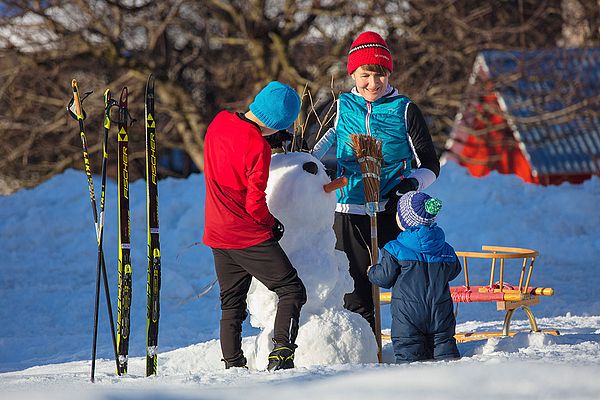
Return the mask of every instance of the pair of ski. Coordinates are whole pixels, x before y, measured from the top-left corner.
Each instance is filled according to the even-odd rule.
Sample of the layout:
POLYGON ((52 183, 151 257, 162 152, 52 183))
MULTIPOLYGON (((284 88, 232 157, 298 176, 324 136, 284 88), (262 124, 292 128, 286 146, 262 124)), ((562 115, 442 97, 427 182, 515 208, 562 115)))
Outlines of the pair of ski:
MULTIPOLYGON (((146 170, 146 189, 148 248, 147 292, 146 361, 146 376, 155 375, 157 370, 157 347, 158 343, 159 299, 161 268, 161 261, 159 235, 156 142, 156 128, 154 116, 154 77, 150 75, 147 81, 145 94, 146 170)), ((119 102, 118 127, 118 184, 119 200, 118 204, 119 214, 119 258, 118 279, 119 283, 117 329, 117 371, 118 375, 127 373, 128 354, 130 331, 130 316, 132 292, 132 270, 131 263, 129 189, 128 128, 128 92, 126 87, 122 90, 119 102)), ((109 100, 105 100, 105 107, 110 108, 109 100)))
MULTIPOLYGON (((130 327, 130 319, 132 279, 130 248, 129 181, 128 136, 128 89, 123 87, 119 101, 112 99, 108 88, 104 94, 104 127, 100 218, 98 218, 94 189, 84 125, 85 113, 82 107, 82 102, 91 92, 81 99, 76 80, 72 80, 73 97, 67 108, 72 117, 78 121, 83 150, 83 155, 93 213, 98 249, 92 356, 91 381, 94 382, 100 284, 102 274, 118 375, 125 374, 127 369, 130 327), (110 112, 113 107, 118 107, 118 172, 119 246, 117 334, 115 331, 107 276, 103 251, 103 238, 106 170, 108 159, 108 135, 111 123, 110 112)), ((154 116, 154 77, 150 75, 146 84, 145 103, 146 129, 146 180, 147 202, 148 242, 147 318, 146 375, 156 374, 158 334, 160 278, 161 272, 158 218, 157 166, 156 151, 156 132, 154 116)))

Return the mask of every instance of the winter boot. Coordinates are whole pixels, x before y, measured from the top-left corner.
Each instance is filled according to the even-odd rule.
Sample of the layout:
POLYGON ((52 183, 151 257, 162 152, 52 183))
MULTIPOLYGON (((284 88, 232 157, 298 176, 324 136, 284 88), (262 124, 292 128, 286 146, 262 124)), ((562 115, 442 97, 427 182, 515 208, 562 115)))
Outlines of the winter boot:
POLYGON ((230 361, 229 361, 225 359, 220 360, 225 362, 225 369, 229 369, 235 367, 242 368, 246 368, 247 370, 247 359, 242 355, 241 355, 230 361))
POLYGON ((293 344, 279 344, 274 341, 274 350, 270 353, 268 358, 269 362, 267 367, 268 371, 273 371, 283 369, 289 369, 294 368, 294 353, 297 346, 293 344))

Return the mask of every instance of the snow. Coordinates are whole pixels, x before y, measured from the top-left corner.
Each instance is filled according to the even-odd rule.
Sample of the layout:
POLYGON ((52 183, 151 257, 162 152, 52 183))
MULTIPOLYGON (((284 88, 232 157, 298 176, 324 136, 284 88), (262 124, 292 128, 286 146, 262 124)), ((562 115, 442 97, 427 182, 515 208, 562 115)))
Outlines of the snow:
MULTIPOLYGON (((524 183, 516 177, 493 173, 485 178, 474 178, 454 163, 444 165, 440 178, 427 192, 442 199, 443 207, 438 220, 454 249, 477 251, 484 244, 532 248, 541 252, 533 270, 532 285, 553 287, 556 294, 533 307, 539 327, 559 329, 561 336, 521 333, 513 337, 458 344, 463 358, 452 362, 424 362, 407 365, 377 364, 369 361, 372 336, 366 335, 363 322, 341 308, 339 295, 348 283, 340 253, 330 251, 334 238, 330 230, 332 197, 319 192, 326 179, 321 170, 315 177, 300 170, 297 165, 310 160, 307 154, 274 157, 268 199, 272 211, 287 227, 281 243, 306 284, 310 299, 302 314, 295 369, 273 373, 262 371, 272 315, 272 297, 257 285, 249 299, 251 317, 244 325, 244 350, 252 361, 250 370, 224 370, 218 341, 219 311, 218 284, 209 290, 215 279, 211 250, 199 243, 203 228, 204 182, 200 173, 184 180, 166 179, 159 182, 162 274, 158 377, 145 378, 146 242, 145 182, 131 183, 133 294, 129 375, 117 378, 103 293, 101 297, 96 384, 89 381, 97 249, 85 174, 71 169, 35 188, 0 198, 0 398, 63 398, 70 395, 88 399, 137 398, 167 399, 238 398, 257 399, 275 395, 291 399, 320 398, 342 399, 383 397, 462 398, 600 398, 600 347, 600 275, 597 271, 600 251, 600 213, 596 210, 600 195, 600 179, 594 178, 580 185, 542 187, 524 183)), ((116 315, 117 226, 115 182, 107 183, 105 253, 114 311, 116 315)), ((503 314, 492 304, 460 304, 457 331, 501 330, 503 314)), ((517 311, 510 329, 527 331, 528 323, 523 312, 517 311)), ((471 279, 487 279, 488 268, 470 267, 471 279)), ((389 307, 382 306, 383 328, 390 327, 389 307)), ((393 360, 390 343, 384 345, 384 362, 393 360)))

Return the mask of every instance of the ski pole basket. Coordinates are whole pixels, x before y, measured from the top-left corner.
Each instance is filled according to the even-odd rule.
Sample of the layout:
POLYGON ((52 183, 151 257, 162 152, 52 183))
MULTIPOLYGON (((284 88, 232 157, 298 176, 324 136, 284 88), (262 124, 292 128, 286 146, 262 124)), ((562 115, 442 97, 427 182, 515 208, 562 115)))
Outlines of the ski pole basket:
MULTIPOLYGON (((498 311, 505 311, 502 332, 478 332, 458 333, 454 336, 459 343, 469 341, 487 339, 493 337, 499 337, 514 336, 517 332, 510 332, 510 324, 515 310, 522 309, 527 316, 530 326, 530 331, 558 335, 558 330, 552 329, 540 330, 530 307, 539 303, 542 296, 551 296, 555 293, 553 288, 532 286, 531 281, 535 260, 540 255, 538 251, 522 248, 484 245, 481 252, 461 251, 455 252, 461 260, 464 286, 450 286, 452 299, 456 306, 455 316, 458 314, 458 303, 485 302, 495 302, 498 311), (485 284, 473 285, 471 281, 470 268, 479 268, 482 260, 488 261, 490 266, 489 280, 485 284), (518 284, 511 284, 504 281, 509 274, 511 278, 518 276, 518 284), (517 267, 517 273, 515 269, 515 263, 517 267)), ((386 292, 381 295, 381 302, 387 305, 391 300, 391 292, 386 292)))

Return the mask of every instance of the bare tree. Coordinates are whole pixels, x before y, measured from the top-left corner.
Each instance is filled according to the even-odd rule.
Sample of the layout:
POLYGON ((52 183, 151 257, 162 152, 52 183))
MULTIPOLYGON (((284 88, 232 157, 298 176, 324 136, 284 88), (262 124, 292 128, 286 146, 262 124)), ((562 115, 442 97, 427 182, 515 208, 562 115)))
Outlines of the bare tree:
MULTIPOLYGON (((157 103, 161 150, 181 149, 190 157, 199 169, 203 169, 203 135, 207 124, 219 109, 243 107, 259 87, 273 79, 284 80, 300 88, 308 82, 316 89, 323 82, 330 82, 330 64, 341 59, 346 41, 367 24, 377 6, 385 2, 372 0, 363 3, 375 9, 354 6, 353 1, 285 1, 211 1, 171 0, 160 2, 93 1, 55 0, 42 2, 5 1, 10 13, 2 18, 0 61, 4 79, 0 90, 11 95, 2 97, 0 106, 7 112, 0 117, 0 126, 6 135, 0 167, 7 174, 21 180, 24 186, 31 186, 65 168, 79 165, 77 127, 65 116, 64 107, 69 97, 69 81, 74 77, 78 79, 81 91, 94 90, 98 92, 86 101, 87 127, 90 132, 97 132, 101 124, 102 107, 101 94, 106 86, 117 92, 125 84, 131 92, 131 114, 139 119, 143 114, 142 103, 143 85, 148 74, 153 71, 157 79, 157 103), (334 25, 337 18, 350 18, 356 22, 349 24, 344 37, 333 45, 315 21, 323 20, 322 25, 334 25)), ((132 165, 139 165, 131 171, 133 178, 141 176, 142 122, 130 133, 132 165)), ((99 151, 98 135, 88 135, 92 154, 99 151)))
MULTIPOLYGON (((95 90, 85 103, 92 159, 99 148, 102 107, 101 94, 107 86, 117 93, 126 84, 132 94, 130 101, 132 115, 141 121, 131 127, 133 178, 142 176, 143 106, 143 84, 151 71, 156 77, 159 149, 163 155, 176 149, 185 153, 199 169, 203 169, 203 136, 207 125, 220 109, 243 111, 258 89, 271 80, 278 79, 291 84, 301 92, 307 87, 315 98, 303 104, 303 122, 310 107, 326 110, 339 91, 349 89, 351 84, 345 70, 348 49, 353 39, 363 30, 376 30, 386 37, 394 55, 395 69, 390 82, 418 103, 425 113, 437 146, 441 149, 460 105, 476 55, 483 49, 527 49, 557 46, 561 39, 564 20, 561 0, 478 1, 474 0, 411 1, 355 0, 165 0, 160 2, 116 0, 57 0, 37 1, 5 0, 6 15, 0 18, 0 129, 2 133, 0 169, 7 178, 21 180, 24 186, 31 186, 65 168, 81 166, 77 126, 66 115, 64 108, 70 96, 69 82, 73 77, 79 80, 81 91, 95 90)), ((597 42, 598 20, 588 17, 588 44, 597 42)), ((597 15, 591 4, 598 0, 571 0, 581 3, 588 16, 597 15)))
POLYGON ((522 0, 513 2, 495 1, 486 2, 465 0, 460 1, 446 0, 436 3, 423 0, 413 0, 403 14, 402 24, 393 24, 393 15, 388 17, 389 37, 393 38, 391 45, 394 49, 399 66, 394 83, 411 97, 423 110, 438 149, 442 149, 456 114, 462 103, 475 58, 479 52, 486 49, 509 50, 554 47, 559 37, 562 20, 560 13, 560 0, 537 1, 533 0, 522 0))
MULTIPOLYGON (((153 71, 160 83, 157 88, 162 149, 175 148, 184 149, 198 164, 202 165, 202 148, 199 136, 203 126, 199 109, 206 97, 191 88, 204 86, 203 65, 207 48, 204 41, 206 25, 202 23, 205 10, 191 2, 175 0, 158 3, 148 2, 139 6, 128 6, 116 1, 57 1, 43 2, 6 1, 16 15, 3 16, 3 50, 0 54, 4 74, 1 105, 6 114, 1 117, 0 124, 8 140, 3 141, 3 154, 9 154, 0 161, 0 169, 9 170, 29 186, 67 167, 80 165, 77 126, 67 118, 65 108, 70 95, 69 82, 74 77, 78 79, 82 91, 93 90, 97 92, 84 103, 89 117, 86 121, 91 153, 99 151, 98 134, 103 110, 102 93, 107 86, 117 93, 124 86, 129 86, 131 115, 141 121, 143 117, 143 85, 148 74, 153 71)), ((131 127, 132 151, 131 158, 134 163, 142 158, 143 122, 131 127)), ((132 171, 133 178, 142 175, 142 167, 132 171)))

